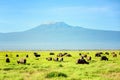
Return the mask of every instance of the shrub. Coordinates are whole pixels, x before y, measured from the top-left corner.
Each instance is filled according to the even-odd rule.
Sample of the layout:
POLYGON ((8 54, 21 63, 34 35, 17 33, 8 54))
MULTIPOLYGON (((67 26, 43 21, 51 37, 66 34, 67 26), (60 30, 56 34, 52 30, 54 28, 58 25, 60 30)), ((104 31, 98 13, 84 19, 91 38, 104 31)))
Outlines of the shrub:
POLYGON ((5 71, 13 70, 13 68, 3 68, 4 72, 5 71))
POLYGON ((66 77, 68 76, 64 73, 58 72, 51 72, 47 74, 46 77, 47 78, 60 77, 66 77))
POLYGON ((59 67, 63 67, 63 65, 61 64, 59 64, 59 67))

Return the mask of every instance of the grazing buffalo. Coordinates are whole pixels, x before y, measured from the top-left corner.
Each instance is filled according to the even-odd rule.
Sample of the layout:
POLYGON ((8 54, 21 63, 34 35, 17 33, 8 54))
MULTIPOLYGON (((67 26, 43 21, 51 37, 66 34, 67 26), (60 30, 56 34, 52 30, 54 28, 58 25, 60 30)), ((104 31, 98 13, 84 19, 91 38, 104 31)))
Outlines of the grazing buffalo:
POLYGON ((59 58, 55 58, 52 60, 57 61, 59 60, 59 58))
POLYGON ((112 52, 112 54, 115 54, 115 52, 112 52))
POLYGON ((80 56, 83 54, 79 53, 80 56))
POLYGON ((89 56, 87 57, 87 61, 89 61, 93 58, 90 56, 89 56))
POLYGON ((30 56, 27 54, 26 57, 27 58, 30 56))
POLYGON ((49 58, 45 58, 47 59, 45 60, 52 61, 52 57, 47 57, 49 58))
POLYGON ((85 54, 81 56, 83 56, 83 57, 87 58, 87 55, 85 54))
POLYGON ((108 58, 106 56, 102 56, 101 59, 102 60, 108 61, 108 58))
POLYGON ((115 53, 113 53, 113 57, 117 57, 117 54, 115 53))
POLYGON ((50 55, 54 55, 53 51, 52 53, 51 51, 50 55))
POLYGON ((105 52, 106 55, 109 55, 109 52, 105 52))
POLYGON ((34 53, 35 58, 36 57, 40 57, 40 54, 39 54, 35 52, 34 53))
POLYGON ((63 57, 59 59, 60 62, 63 61, 63 57))
POLYGON ((19 57, 18 53, 16 56, 17 57, 19 57))
POLYGON ((96 52, 95 57, 101 57, 101 53, 97 53, 96 52))
POLYGON ((26 64, 26 59, 21 59, 16 62, 19 64, 26 64))
POLYGON ((77 64, 89 64, 89 62, 87 62, 82 56, 82 58, 77 60, 77 64))
POLYGON ((8 54, 4 55, 7 57, 8 57, 8 54))
POLYGON ((56 56, 58 57, 62 57, 65 56, 61 53, 60 53, 56 56))
POLYGON ((103 54, 103 52, 99 52, 99 54, 103 54))
POLYGON ((63 56, 67 55, 69 53, 64 53, 63 56))
POLYGON ((66 54, 66 57, 72 57, 72 55, 70 54, 66 54))
POLYGON ((7 57, 6 59, 6 63, 10 63, 10 59, 7 57))

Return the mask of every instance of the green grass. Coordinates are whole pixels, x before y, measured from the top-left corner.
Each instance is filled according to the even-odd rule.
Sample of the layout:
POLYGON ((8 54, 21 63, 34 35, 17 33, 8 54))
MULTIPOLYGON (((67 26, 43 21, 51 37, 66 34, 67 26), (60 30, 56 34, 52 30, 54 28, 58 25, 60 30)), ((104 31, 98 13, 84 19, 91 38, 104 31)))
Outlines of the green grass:
MULTIPOLYGON (((37 53, 41 54, 41 57, 39 58, 35 58, 33 54, 35 52, 33 51, 0 51, 0 80, 120 80, 120 59, 119 50, 114 50, 115 52, 118 56, 113 58, 111 53, 113 52, 112 50, 108 50, 108 53, 109 51, 110 55, 101 54, 106 56, 110 59, 107 61, 101 61, 100 58, 96 57, 95 58, 95 53, 100 51, 36 51, 37 53), (48 61, 47 62, 46 57, 53 57, 55 58, 58 53, 64 53, 66 52, 72 55, 72 57, 66 57, 64 55, 64 61, 62 62, 48 61), (79 53, 86 54, 89 56, 92 56, 92 60, 88 62, 90 63, 88 64, 76 64, 77 59, 79 59, 80 58, 79 53), (29 56, 29 57, 25 59, 27 59, 27 63, 25 64, 17 64, 17 60, 18 60, 21 58, 25 58, 26 54, 30 55, 29 56), (5 58, 6 53, 8 54, 11 62, 10 63, 6 63, 5 61, 6 57, 5 58), (56 54, 54 55, 49 55, 50 52, 54 52, 56 54), (19 54, 19 57, 16 57, 16 54, 19 54), (89 52, 89 54, 87 53, 89 52)), ((101 51, 104 53, 107 51, 101 51)))

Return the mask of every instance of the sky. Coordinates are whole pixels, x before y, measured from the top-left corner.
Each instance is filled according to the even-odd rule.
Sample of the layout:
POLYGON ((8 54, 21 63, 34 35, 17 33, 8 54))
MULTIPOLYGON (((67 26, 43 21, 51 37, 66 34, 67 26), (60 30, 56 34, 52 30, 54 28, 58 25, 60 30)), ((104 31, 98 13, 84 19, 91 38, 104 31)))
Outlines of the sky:
POLYGON ((83 27, 85 28, 98 29, 103 30, 107 30, 120 31, 120 0, 0 0, 0 32, 6 33, 7 32, 14 32, 27 30, 35 27, 39 25, 44 23, 57 22, 64 22, 70 25, 83 27))

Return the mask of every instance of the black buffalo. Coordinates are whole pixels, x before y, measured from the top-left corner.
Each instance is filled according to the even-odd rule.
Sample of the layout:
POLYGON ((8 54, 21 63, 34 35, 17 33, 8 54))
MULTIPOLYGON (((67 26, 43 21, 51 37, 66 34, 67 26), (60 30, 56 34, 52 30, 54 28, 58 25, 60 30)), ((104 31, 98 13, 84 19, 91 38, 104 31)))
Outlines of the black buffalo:
POLYGON ((72 57, 72 55, 70 54, 66 54, 66 57, 72 57))
POLYGON ((89 64, 89 62, 88 62, 84 59, 78 59, 77 62, 77 64, 89 64))
POLYGON ((18 53, 16 56, 17 57, 19 57, 18 53))
POLYGON ((109 52, 105 52, 106 55, 109 55, 109 52))
POLYGON ((7 57, 6 59, 6 63, 10 63, 10 59, 7 57))
POLYGON ((36 57, 40 57, 40 54, 39 54, 35 52, 34 53, 35 58, 36 57))
POLYGON ((55 55, 52 51, 50 54, 51 55, 55 55))
POLYGON ((8 57, 8 54, 4 55, 7 57, 8 57))
POLYGON ((80 56, 83 54, 79 53, 80 56))
POLYGON ((108 58, 106 56, 102 56, 101 59, 102 60, 108 61, 108 58))
POLYGON ((63 56, 67 55, 69 53, 64 53, 63 56))
POLYGON ((85 57, 80 57, 82 58, 78 59, 76 63, 79 64, 89 64, 89 62, 88 62, 83 58, 85 57))
POLYGON ((96 52, 95 57, 101 57, 101 53, 97 53, 96 52))
POLYGON ((26 57, 27 58, 30 56, 27 54, 26 57))

